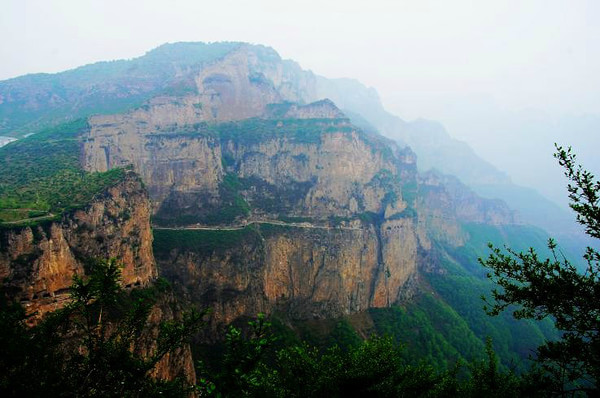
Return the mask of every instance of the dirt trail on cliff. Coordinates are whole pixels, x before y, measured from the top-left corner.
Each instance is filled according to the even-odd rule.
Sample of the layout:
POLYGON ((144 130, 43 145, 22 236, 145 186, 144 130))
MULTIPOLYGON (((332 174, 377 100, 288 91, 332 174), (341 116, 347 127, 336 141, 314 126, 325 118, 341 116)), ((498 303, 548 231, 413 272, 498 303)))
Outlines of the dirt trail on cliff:
POLYGON ((55 218, 55 215, 52 213, 48 213, 48 214, 41 216, 27 218, 11 221, 6 221, 0 222, 0 224, 9 225, 15 225, 23 223, 32 222, 36 222, 45 220, 49 220, 55 218))
POLYGON ((273 220, 267 221, 252 221, 247 223, 234 226, 203 226, 197 225, 174 227, 163 227, 154 225, 152 228, 162 230, 208 230, 229 231, 240 230, 254 224, 266 224, 300 228, 322 229, 329 230, 341 229, 344 230, 360 230, 362 229, 357 227, 335 226, 336 227, 329 226, 324 226, 316 225, 304 222, 302 223, 289 223, 273 220))

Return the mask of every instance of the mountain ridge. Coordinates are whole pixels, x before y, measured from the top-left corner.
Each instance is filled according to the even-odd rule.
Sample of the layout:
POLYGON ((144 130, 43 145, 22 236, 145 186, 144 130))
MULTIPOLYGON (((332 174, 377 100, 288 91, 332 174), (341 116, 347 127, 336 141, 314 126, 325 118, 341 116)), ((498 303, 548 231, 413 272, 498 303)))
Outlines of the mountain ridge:
MULTIPOLYGON (((209 329, 213 339, 228 324, 260 313, 283 313, 300 320, 346 316, 372 308, 388 309, 394 306, 409 306, 414 297, 431 294, 435 300, 447 299, 428 282, 432 277, 458 274, 456 281, 479 277, 471 252, 463 253, 476 237, 477 227, 521 231, 514 214, 503 202, 479 198, 466 186, 437 173, 418 173, 416 153, 369 129, 360 129, 332 101, 319 98, 326 91, 312 72, 302 71, 298 65, 273 56, 273 52, 245 44, 196 70, 190 70, 168 90, 145 91, 156 94, 139 104, 133 100, 123 112, 90 116, 75 134, 60 124, 52 134, 37 134, 0 149, 0 165, 8 164, 11 148, 41 140, 35 148, 62 142, 69 147, 69 160, 78 151, 78 175, 97 175, 115 168, 130 167, 145 182, 151 201, 152 222, 155 226, 153 249, 161 274, 171 280, 179 293, 196 304, 214 308, 209 329), (244 226, 233 231, 224 226, 244 226)), ((486 324, 472 332, 481 339, 488 327, 511 331, 486 324)), ((464 314, 473 313, 473 303, 464 314)))

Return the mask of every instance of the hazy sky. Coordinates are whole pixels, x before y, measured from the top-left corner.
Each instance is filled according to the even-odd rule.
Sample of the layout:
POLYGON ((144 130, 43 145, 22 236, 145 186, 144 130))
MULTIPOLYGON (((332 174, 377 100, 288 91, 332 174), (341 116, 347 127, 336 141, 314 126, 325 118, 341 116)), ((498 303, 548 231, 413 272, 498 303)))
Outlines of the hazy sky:
MULTIPOLYGON (((453 136, 467 141, 481 154, 513 175, 509 154, 498 151, 498 142, 517 142, 528 130, 521 129, 518 120, 529 111, 558 118, 600 114, 600 0, 464 1, 344 0, 296 1, 168 0, 118 1, 0 0, 0 80, 32 72, 54 72, 101 60, 135 57, 165 42, 236 40, 273 46, 283 57, 295 59, 305 68, 328 77, 353 77, 378 90, 386 107, 406 120, 421 117, 442 121, 453 136), (498 137, 498 123, 503 124, 503 137, 498 137)), ((598 134, 582 131, 584 145, 588 134, 594 145, 598 143, 598 134)), ((514 179, 523 182, 522 175, 514 179)))

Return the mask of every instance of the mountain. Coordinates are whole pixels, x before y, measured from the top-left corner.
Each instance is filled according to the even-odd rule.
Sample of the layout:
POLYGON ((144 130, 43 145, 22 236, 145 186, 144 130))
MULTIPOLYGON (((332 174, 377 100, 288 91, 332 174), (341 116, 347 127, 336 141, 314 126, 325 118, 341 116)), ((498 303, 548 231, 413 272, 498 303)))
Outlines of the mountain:
POLYGON ((140 105, 149 98, 167 91, 174 92, 186 89, 188 75, 190 70, 211 62, 235 48, 239 47, 241 43, 221 43, 212 45, 201 43, 180 43, 159 47, 136 59, 105 62, 101 62, 56 74, 32 74, 0 82, 0 134, 19 137, 42 128, 98 113, 113 113, 129 108, 133 104, 140 105))
MULTIPOLYGON (((128 270, 140 263, 150 267, 139 284, 151 283, 157 273, 172 282, 181 301, 214 309, 203 339, 215 342, 226 326, 263 312, 279 319, 282 328, 309 335, 329 322, 350 322, 352 332, 367 336, 370 329, 410 341, 414 353, 425 352, 443 365, 482 353, 484 336, 493 334, 496 348, 504 363, 525 358, 528 351, 554 332, 541 323, 512 323, 508 318, 487 320, 478 297, 491 288, 476 260, 485 253, 485 239, 502 243, 543 242, 546 237, 542 231, 522 224, 503 200, 482 198, 457 178, 437 171, 419 172, 414 150, 379 134, 404 126, 402 131, 418 131, 382 109, 373 90, 345 92, 359 83, 324 79, 301 69, 296 63, 282 60, 273 49, 240 43, 181 43, 162 46, 137 59, 96 64, 57 74, 25 76, 0 83, 2 129, 20 137, 43 125, 42 131, 0 148, 0 219, 6 237, 0 252, 6 283, 13 288, 13 297, 42 305, 40 300, 65 294, 64 283, 80 266, 81 256, 122 256, 128 270), (68 237, 58 251, 71 262, 65 270, 46 260, 56 249, 52 227, 68 237), (61 286, 46 283, 45 268, 58 269, 61 286), (136 188, 123 196, 112 191, 121 184, 136 188), (423 341, 417 318, 430 336, 423 341), (154 241, 148 234, 150 222, 154 241)), ((489 173, 502 182, 502 173, 489 173)), ((468 155, 469 147, 459 146, 468 155)))
MULTIPOLYGON (((61 73, 28 75, 0 82, 0 133, 19 137, 41 128, 99 113, 107 114, 132 108, 160 95, 183 95, 194 91, 195 72, 218 61, 231 52, 243 47, 244 43, 177 43, 159 47, 138 58, 126 61, 101 62, 61 73)), ((328 79, 303 70, 295 62, 282 60, 271 48, 255 46, 254 57, 274 61, 279 70, 266 73, 278 73, 274 81, 283 99, 305 103, 327 98, 333 100, 363 131, 377 131, 395 140, 402 146, 409 145, 418 156, 420 170, 437 169, 447 174, 454 175, 483 196, 502 199, 519 212, 523 221, 542 227, 555 236, 565 239, 574 234, 580 237, 581 231, 573 221, 571 215, 535 191, 513 184, 508 176, 475 154, 467 144, 451 138, 440 123, 423 120, 406 122, 384 110, 376 91, 350 79, 328 79)), ((257 71, 252 79, 260 79, 264 71, 257 71)))
POLYGON ((519 217, 522 221, 545 229, 570 251, 579 252, 588 241, 580 227, 574 220, 573 215, 532 188, 523 187, 513 183, 508 175, 477 155, 466 143, 452 138, 440 123, 423 119, 407 122, 387 112, 383 107, 376 90, 366 87, 356 80, 348 79, 328 79, 317 77, 319 95, 329 97, 345 111, 356 124, 380 133, 398 142, 400 146, 408 145, 418 156, 420 170, 425 171, 433 169, 457 177, 480 195, 492 199, 502 199, 512 208, 518 211, 519 217))

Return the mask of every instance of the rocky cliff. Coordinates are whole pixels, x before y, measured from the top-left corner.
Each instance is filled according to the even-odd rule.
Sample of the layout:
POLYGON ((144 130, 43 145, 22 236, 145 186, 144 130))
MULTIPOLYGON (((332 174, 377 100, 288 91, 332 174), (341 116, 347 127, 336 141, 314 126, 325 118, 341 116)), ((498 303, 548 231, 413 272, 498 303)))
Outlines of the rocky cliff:
MULTIPOLYGON (((213 311, 208 337, 215 337, 214 329, 260 312, 281 314, 292 319, 329 318, 402 303, 418 291, 434 289, 427 279, 429 274, 443 275, 442 259, 465 261, 464 257, 451 258, 470 238, 465 224, 505 225, 518 222, 504 202, 482 199, 454 178, 435 172, 418 174, 416 153, 376 133, 403 125, 382 109, 374 90, 358 90, 354 96, 347 95, 358 83, 345 81, 341 84, 317 77, 290 61, 282 61, 272 49, 236 43, 211 46, 197 43, 184 43, 160 48, 137 60, 118 62, 108 69, 99 64, 62 74, 63 94, 51 94, 54 78, 40 76, 0 83, 0 132, 20 124, 17 116, 27 118, 23 132, 38 120, 50 123, 48 117, 96 113, 66 138, 56 131, 45 138, 65 138, 76 149, 81 143, 79 160, 75 154, 71 173, 79 173, 78 160, 85 171, 100 172, 131 165, 134 172, 82 208, 65 213, 60 220, 23 227, 4 227, 0 232, 0 272, 11 295, 39 316, 64 304, 72 275, 85 273, 85 257, 117 257, 122 263, 125 286, 146 286, 159 272, 174 283, 180 296, 213 311), (91 70, 102 70, 105 81, 85 79, 91 70), (97 102, 91 91, 112 104, 97 102), (29 107, 40 112, 19 113, 29 107), (126 110, 117 112, 116 105, 125 105, 126 110), (335 103, 352 112, 343 113, 335 103)), ((193 379, 193 366, 188 346, 162 360, 154 375, 169 378, 181 372, 193 379)), ((151 311, 151 325, 181 316, 181 306, 171 297, 163 297, 151 311)), ((157 327, 148 329, 148 345, 140 349, 151 352, 157 327)), ((27 216, 31 209, 24 205, 19 209, 27 216)), ((30 157, 37 159, 39 145, 30 157)))
MULTIPOLYGON (((198 80, 199 97, 209 98, 207 91, 220 98, 230 98, 219 103, 217 112, 203 113, 208 103, 197 106, 165 104, 164 100, 150 102, 146 107, 124 115, 106 116, 90 119, 91 128, 83 147, 84 166, 91 171, 101 171, 131 163, 144 180, 152 197, 157 227, 211 225, 216 233, 225 225, 235 228, 256 222, 266 222, 254 232, 260 234, 272 220, 303 221, 290 231, 282 230, 217 256, 213 252, 173 247, 173 252, 161 253, 163 272, 173 280, 178 280, 198 302, 217 308, 214 315, 225 323, 240 316, 272 311, 283 306, 294 316, 331 316, 358 311, 374 306, 388 306, 400 300, 406 292, 406 282, 416 276, 417 240, 414 197, 416 184, 416 160, 410 150, 401 150, 381 137, 369 135, 356 128, 332 102, 326 100, 304 105, 289 102, 268 103, 279 98, 270 94, 277 81, 253 87, 252 76, 244 66, 240 72, 239 64, 248 65, 248 59, 237 55, 234 62, 227 57, 219 73, 219 85, 208 86, 207 77, 198 80), (254 105, 238 112, 236 97, 245 91, 254 105), (219 121, 214 115, 256 116, 241 120, 219 121), (188 117, 195 108, 197 118, 188 117)), ((202 71, 210 77, 217 72, 202 71)), ((173 236, 178 230, 167 230, 173 236)))
MULTIPOLYGON (((344 121, 316 121, 298 126, 296 121, 265 121, 275 132, 246 139, 224 135, 219 142, 223 168, 220 188, 221 202, 215 211, 232 230, 228 231, 221 226, 196 230, 164 229, 156 227, 157 257, 163 273, 170 279, 178 282, 196 301, 213 308, 217 323, 227 323, 239 317, 282 310, 294 317, 329 317, 363 310, 375 306, 389 306, 410 293, 405 282, 416 277, 417 240, 414 213, 406 210, 415 204, 404 201, 402 181, 416 185, 414 155, 369 140, 364 134, 344 121), (232 219, 224 216, 230 208, 223 199, 233 195, 246 206, 247 211, 232 219), (236 225, 252 224, 242 230, 236 225), (186 246, 186 238, 195 243, 186 246)), ((193 202, 195 193, 180 192, 176 193, 179 204, 190 203, 188 207, 173 204, 173 195, 158 208, 157 216, 192 216, 201 207, 193 202)), ((174 219, 156 217, 164 222, 174 219)), ((193 220, 206 221, 199 217, 193 220)))
MULTIPOLYGON (((398 303, 410 290, 408 282, 418 278, 418 259, 431 248, 431 237, 457 245, 464 243, 461 222, 509 222, 503 207, 489 204, 448 181, 429 175, 417 176, 415 154, 376 134, 359 129, 330 100, 308 101, 317 99, 326 91, 313 74, 301 70, 295 63, 282 61, 274 51, 265 47, 236 44, 199 63, 190 63, 175 72, 169 88, 153 95, 143 105, 128 112, 90 117, 82 146, 82 167, 92 172, 130 165, 146 185, 152 200, 151 208, 128 203, 106 215, 93 208, 66 216, 60 223, 10 232, 5 239, 13 254, 5 254, 3 271, 16 286, 30 286, 18 295, 25 302, 41 297, 50 305, 59 300, 73 273, 83 270, 77 258, 97 254, 116 256, 126 263, 124 275, 127 284, 146 283, 156 271, 146 270, 147 278, 136 277, 136 254, 146 266, 152 262, 148 245, 151 241, 148 223, 142 228, 126 228, 129 208, 147 212, 139 220, 152 214, 156 228, 208 228, 203 231, 219 233, 223 227, 238 231, 249 224, 260 238, 251 244, 240 244, 226 252, 181 246, 181 242, 160 254, 162 269, 174 280, 178 280, 199 302, 221 308, 214 313, 227 322, 239 316, 286 307, 299 316, 330 316, 398 303), (13 264, 28 255, 34 262, 33 272, 25 273, 13 264), (109 223, 124 223, 118 230, 109 223)), ((179 230, 165 230, 176 237, 179 230)))
POLYGON ((252 316, 259 312, 281 312, 294 319, 329 318, 362 311, 372 307, 386 307, 414 294, 412 281, 416 278, 416 259, 418 243, 412 219, 397 219, 378 226, 358 221, 342 227, 289 226, 265 223, 248 227, 240 231, 187 231, 183 234, 168 230, 157 230, 157 259, 164 275, 188 293, 194 301, 203 303, 214 310, 214 323, 226 324, 242 316, 252 316), (165 243, 170 239, 184 239, 194 244, 165 243))
POLYGON ((74 210, 62 216, 60 220, 42 222, 38 225, 21 227, 3 227, 0 233, 0 276, 5 280, 5 288, 11 292, 11 296, 20 301, 29 313, 36 313, 35 319, 61 306, 67 298, 73 275, 85 275, 85 259, 117 257, 123 265, 122 273, 124 286, 145 286, 157 276, 156 267, 152 252, 152 234, 149 222, 150 209, 147 194, 138 177, 130 172, 124 180, 99 195, 85 208, 74 210))
POLYGON ((196 73, 194 91, 178 97, 159 97, 126 114, 93 117, 83 145, 83 166, 90 171, 104 171, 117 166, 133 165, 148 187, 153 204, 158 259, 163 273, 197 302, 213 308, 215 321, 222 324, 261 312, 284 311, 292 317, 330 317, 398 303, 411 294, 419 274, 418 263, 432 247, 430 238, 441 239, 455 246, 465 243, 461 222, 512 222, 502 206, 489 203, 444 180, 429 175, 417 176, 415 154, 378 135, 356 128, 330 99, 305 104, 301 100, 317 95, 310 75, 250 47, 242 47, 196 73))
MULTIPOLYGON (((19 227, 3 226, 0 230, 0 276, 3 280, 3 289, 9 298, 21 302, 29 316, 28 323, 35 324, 47 313, 63 307, 70 299, 70 287, 74 275, 85 276, 87 261, 94 258, 117 258, 122 265, 122 285, 127 288, 150 286, 157 276, 157 268, 152 249, 153 238, 150 223, 150 205, 147 192, 140 179, 134 172, 127 172, 123 180, 98 195, 85 207, 68 212, 56 221, 43 221, 36 225, 19 227)), ((164 296, 159 299, 150 312, 144 345, 137 348, 145 352, 151 352, 156 342, 160 323, 181 318, 182 308, 173 297, 164 296)), ((154 367, 153 376, 169 379, 182 375, 191 382, 195 381, 194 368, 189 345, 184 345, 175 352, 167 355, 154 367)))
POLYGON ((442 174, 436 171, 429 171, 419 175, 419 218, 421 226, 426 229, 427 235, 437 240, 456 246, 462 246, 469 238, 468 234, 463 231, 461 226, 466 223, 471 223, 493 225, 512 225, 520 223, 515 211, 511 210, 503 201, 481 198, 455 177, 442 174))

